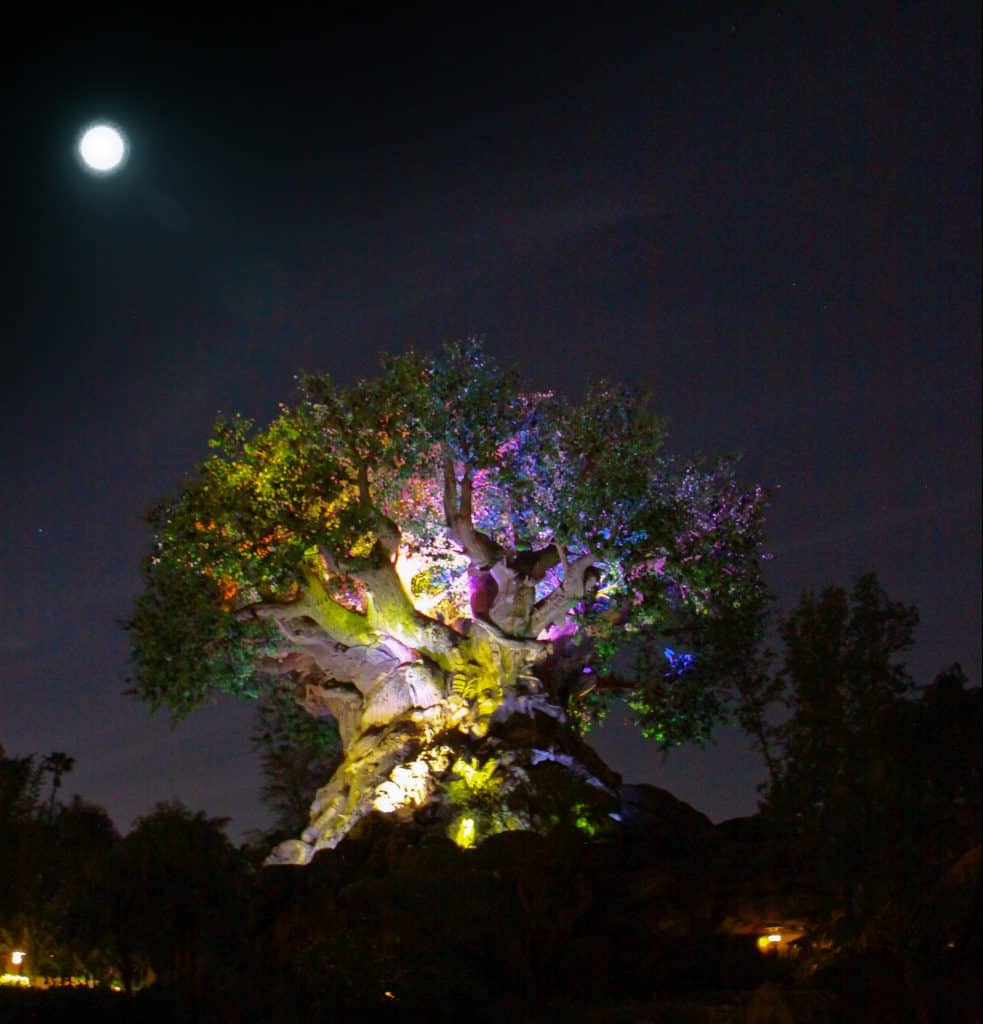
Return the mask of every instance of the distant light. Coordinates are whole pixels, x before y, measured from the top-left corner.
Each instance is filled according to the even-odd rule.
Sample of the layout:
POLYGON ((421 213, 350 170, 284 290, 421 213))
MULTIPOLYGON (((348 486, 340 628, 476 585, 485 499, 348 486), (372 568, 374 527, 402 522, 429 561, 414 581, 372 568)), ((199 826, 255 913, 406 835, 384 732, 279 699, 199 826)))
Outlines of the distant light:
POLYGON ((760 937, 757 939, 757 945, 760 951, 766 952, 777 947, 782 941, 782 935, 779 933, 771 933, 760 937))
POLYGON ((89 125, 80 136, 77 147, 78 154, 86 168, 98 174, 107 174, 119 168, 126 157, 128 148, 125 138, 119 129, 110 124, 103 122, 89 125))
POLYGON ((24 960, 26 954, 22 951, 16 950, 11 952, 11 961, 13 965, 20 965, 24 960))

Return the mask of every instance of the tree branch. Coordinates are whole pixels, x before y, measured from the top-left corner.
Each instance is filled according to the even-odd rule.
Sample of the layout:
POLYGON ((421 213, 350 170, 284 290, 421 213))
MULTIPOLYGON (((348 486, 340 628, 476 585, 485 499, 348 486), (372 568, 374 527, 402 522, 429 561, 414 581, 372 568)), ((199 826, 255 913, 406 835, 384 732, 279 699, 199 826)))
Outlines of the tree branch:
POLYGON ((383 558, 376 567, 359 573, 359 578, 370 592, 367 620, 377 633, 389 634, 407 647, 426 654, 439 660, 441 655, 449 653, 462 639, 461 635, 442 623, 428 617, 416 609, 391 561, 383 558))
POLYGON ((553 592, 535 605, 531 618, 530 630, 533 635, 537 635, 550 625, 562 622, 566 615, 587 594, 587 573, 596 560, 592 552, 588 552, 571 562, 565 562, 564 580, 553 592))
POLYGON ((466 469, 460 484, 460 500, 458 500, 458 483, 453 462, 449 454, 445 454, 443 466, 445 519, 449 536, 459 544, 475 567, 486 570, 506 556, 505 550, 490 537, 474 528, 472 507, 473 485, 470 467, 466 469))
POLYGON ((458 514, 457 493, 457 480, 453 461, 450 455, 445 453, 442 466, 443 478, 443 501, 445 524, 449 531, 453 531, 458 514))
POLYGON ((272 619, 283 629, 281 624, 306 617, 312 619, 332 641, 348 646, 373 643, 375 631, 366 616, 345 607, 331 597, 318 574, 308 567, 303 567, 305 585, 301 587, 298 600, 288 603, 265 603, 245 609, 239 614, 247 614, 266 619, 272 619))
POLYGON ((554 542, 543 548, 535 551, 527 551, 517 552, 508 559, 508 566, 519 574, 535 581, 539 581, 543 579, 548 571, 563 561, 562 549, 554 542))
POLYGON ((357 468, 357 484, 359 496, 359 505, 363 512, 367 512, 373 508, 370 490, 368 472, 368 464, 363 460, 359 460, 357 468))
MULTIPOLYGON (((295 631, 284 634, 296 643, 336 643, 348 648, 378 644, 381 635, 388 634, 410 649, 428 654, 436 659, 452 650, 461 641, 461 636, 449 627, 424 615, 416 609, 395 569, 400 537, 398 526, 386 517, 380 517, 379 537, 373 551, 372 565, 355 571, 356 578, 365 586, 367 594, 365 615, 347 608, 332 598, 318 572, 306 565, 303 570, 305 581, 297 601, 286 603, 269 603, 252 606, 248 612, 261 618, 272 618, 284 632, 284 624, 306 617, 312 619, 328 637, 306 641, 295 631)), ((329 551, 320 547, 319 552, 326 571, 341 574, 349 570, 329 551)))

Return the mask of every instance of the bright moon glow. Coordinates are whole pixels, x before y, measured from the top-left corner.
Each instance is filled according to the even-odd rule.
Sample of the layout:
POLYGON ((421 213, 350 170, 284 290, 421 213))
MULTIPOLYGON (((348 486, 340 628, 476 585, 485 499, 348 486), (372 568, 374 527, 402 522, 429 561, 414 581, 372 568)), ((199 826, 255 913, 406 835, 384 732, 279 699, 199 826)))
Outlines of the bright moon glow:
POLYGON ((85 166, 98 173, 107 173, 119 167, 125 157, 127 146, 122 134, 114 127, 108 124, 102 123, 93 125, 85 130, 78 143, 78 152, 85 166))

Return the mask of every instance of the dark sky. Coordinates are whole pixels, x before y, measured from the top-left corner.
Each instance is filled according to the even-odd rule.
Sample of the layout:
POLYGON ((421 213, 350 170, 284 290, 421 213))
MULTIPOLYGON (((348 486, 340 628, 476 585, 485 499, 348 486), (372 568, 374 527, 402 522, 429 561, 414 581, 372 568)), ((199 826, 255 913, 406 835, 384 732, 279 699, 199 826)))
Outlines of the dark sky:
MULTIPOLYGON (((140 516, 200 461, 215 413, 238 411, 265 422, 292 396, 297 369, 327 369, 342 383, 373 373, 378 354, 482 332, 500 358, 521 361, 533 386, 575 391, 602 374, 653 389, 678 451, 745 452, 745 475, 772 488, 769 581, 786 607, 805 586, 846 585, 872 567, 893 597, 917 603, 923 618, 910 666, 923 683, 955 659, 980 683, 980 29, 977 3, 758 7, 754 16, 691 4, 670 19, 566 6, 558 17, 484 7, 481 16, 428 8, 411 17, 339 15, 333 27, 250 23, 245 10, 208 37, 162 16, 153 33, 22 20, 4 42, 6 318, 0 430, 0 741, 11 754, 65 750, 78 759, 65 787, 105 806, 121 828, 169 796, 231 820, 234 835, 267 824, 248 738, 253 710, 226 702, 198 713, 174 730, 124 691, 128 641, 119 626, 139 585, 138 565, 149 539, 140 516), (105 115, 128 131, 133 156, 118 176, 95 180, 77 167, 72 146, 81 125, 105 115)), ((597 744, 628 780, 659 783, 717 819, 753 811, 760 768, 739 734, 724 731, 718 748, 661 756, 627 736, 616 716, 597 744)))

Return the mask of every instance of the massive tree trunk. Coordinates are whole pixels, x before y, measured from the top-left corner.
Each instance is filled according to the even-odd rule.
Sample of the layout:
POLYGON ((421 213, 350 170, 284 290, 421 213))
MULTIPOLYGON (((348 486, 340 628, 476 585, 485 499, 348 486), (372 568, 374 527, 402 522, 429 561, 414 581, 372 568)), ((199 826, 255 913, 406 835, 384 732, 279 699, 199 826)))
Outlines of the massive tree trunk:
POLYGON ((306 864, 319 849, 332 848, 365 816, 375 811, 405 820, 416 818, 444 831, 460 845, 471 846, 489 835, 509 829, 546 829, 566 818, 592 830, 617 810, 617 778, 567 724, 565 714, 552 690, 559 682, 557 648, 548 642, 510 639, 488 623, 473 622, 466 633, 436 659, 421 655, 391 636, 369 647, 349 647, 317 641, 300 626, 295 636, 310 649, 321 646, 317 661, 309 654, 293 656, 298 700, 311 715, 336 717, 344 746, 343 761, 329 782, 318 792, 311 809, 311 823, 300 838, 281 843, 270 857, 270 863, 306 864), (323 669, 330 664, 332 676, 348 680, 343 683, 326 680, 323 669))
POLYGON ((472 478, 467 470, 459 481, 449 460, 444 466, 444 512, 448 535, 468 561, 471 618, 450 624, 419 611, 399 570, 402 538, 398 525, 373 510, 376 538, 371 557, 353 570, 322 549, 319 566, 311 568, 296 600, 284 605, 264 604, 253 612, 273 619, 287 644, 272 669, 288 678, 300 706, 316 717, 333 716, 338 722, 344 753, 342 764, 314 799, 310 824, 299 839, 285 841, 271 854, 270 863, 305 864, 319 849, 332 848, 362 819, 373 812, 427 821, 465 847, 508 829, 544 830, 566 819, 593 831, 617 812, 617 777, 568 725, 563 705, 582 683, 583 658, 574 651, 567 615, 590 590, 592 554, 570 557, 556 544, 538 551, 510 552, 472 526, 472 478), (339 578, 358 581, 358 596, 347 604, 331 594, 327 582, 339 578), (557 566, 560 570, 550 592, 536 602, 536 584, 557 566))
MULTIPOLYGON (((281 843, 270 857, 270 863, 306 864, 319 849, 332 848, 363 818, 373 812, 426 821, 465 847, 510 828, 544 830, 566 819, 593 831, 616 813, 618 778, 569 726, 563 706, 583 680, 581 659, 571 653, 571 631, 557 628, 588 586, 589 556, 564 562, 564 580, 540 603, 533 600, 536 579, 565 558, 563 552, 548 551, 511 557, 450 515, 455 537, 471 556, 472 619, 449 625, 416 609, 397 571, 398 534, 377 543, 372 566, 357 573, 363 592, 361 609, 346 608, 328 595, 322 574, 312 571, 298 600, 286 605, 261 607, 260 613, 274 620, 287 643, 275 670, 289 678, 296 699, 309 714, 336 718, 343 745, 343 762, 312 803, 310 824, 300 838, 281 843)), ((340 568, 321 554, 327 576, 340 568)))

